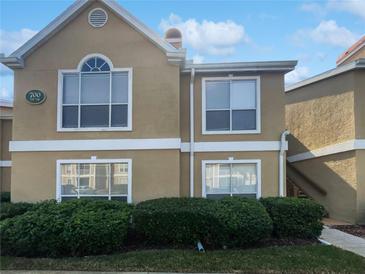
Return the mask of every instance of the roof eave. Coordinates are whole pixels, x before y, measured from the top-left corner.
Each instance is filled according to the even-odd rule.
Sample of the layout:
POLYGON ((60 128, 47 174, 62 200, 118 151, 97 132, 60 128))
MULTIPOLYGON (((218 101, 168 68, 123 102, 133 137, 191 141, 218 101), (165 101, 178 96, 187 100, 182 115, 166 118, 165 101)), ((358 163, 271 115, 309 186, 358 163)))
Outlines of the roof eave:
POLYGON ((184 68, 182 70, 183 73, 190 72, 194 68, 195 72, 241 72, 270 71, 281 72, 286 73, 292 71, 295 67, 298 61, 292 60, 288 61, 272 61, 264 62, 266 61, 256 62, 244 62, 226 63, 196 64, 186 63, 184 68))
POLYGON ((290 92, 307 85, 332 77, 350 71, 358 69, 364 69, 365 67, 365 58, 361 58, 359 59, 354 61, 350 63, 337 67, 333 69, 304 80, 289 86, 285 89, 285 92, 290 92))
POLYGON ((8 56, 10 57, 0 57, 0 63, 1 63, 11 69, 15 69, 24 68, 24 60, 22 58, 14 57, 8 56))

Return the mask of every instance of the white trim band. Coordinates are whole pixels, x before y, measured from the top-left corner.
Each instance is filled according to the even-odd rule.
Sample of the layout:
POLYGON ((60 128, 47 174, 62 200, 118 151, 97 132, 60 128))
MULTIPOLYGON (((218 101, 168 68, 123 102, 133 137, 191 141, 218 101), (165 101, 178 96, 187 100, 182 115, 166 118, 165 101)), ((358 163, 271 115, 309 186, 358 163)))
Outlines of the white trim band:
MULTIPOLYGON (((153 150, 174 149, 178 149, 182 152, 190 152, 190 143, 186 142, 182 143, 179 138, 163 138, 161 139, 120 139, 76 140, 45 140, 23 141, 10 141, 9 150, 12 152, 26 152, 49 151, 99 151, 122 150, 153 150)), ((198 142, 194 143, 194 152, 222 152, 267 151, 280 151, 280 141, 227 141, 225 142, 198 142)), ((287 150, 288 144, 286 141, 284 149, 287 150)))
POLYGON ((12 165, 12 161, 10 160, 0 160, 0 167, 11 167, 12 165))
MULTIPOLYGON (((227 141, 225 142, 198 142, 194 143, 194 152, 228 152, 261 151, 280 151, 280 141, 227 141)), ((189 143, 181 143, 181 152, 189 152, 189 143)), ((288 147, 287 141, 285 144, 285 151, 288 147)))
POLYGON ((321 148, 306 152, 297 154, 287 157, 288 162, 296 162, 311 159, 329 155, 345 152, 360 149, 365 149, 365 139, 355 139, 332 145, 326 146, 321 148))
POLYGON ((10 141, 9 150, 12 152, 21 152, 44 151, 99 151, 122 150, 142 150, 165 149, 180 149, 180 144, 181 142, 179 138, 166 138, 162 139, 116 139, 82 140, 47 140, 25 141, 10 141))

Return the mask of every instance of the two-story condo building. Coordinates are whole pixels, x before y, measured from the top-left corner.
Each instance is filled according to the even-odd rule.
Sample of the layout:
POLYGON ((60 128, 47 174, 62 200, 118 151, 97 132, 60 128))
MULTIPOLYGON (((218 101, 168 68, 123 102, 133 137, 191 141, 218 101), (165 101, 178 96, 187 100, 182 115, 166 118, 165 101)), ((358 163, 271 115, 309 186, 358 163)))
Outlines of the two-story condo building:
POLYGON ((186 53, 181 47, 181 33, 175 29, 169 30, 164 40, 112 0, 91 1, 79 0, 21 47, 9 56, 1 58, 2 63, 14 70, 14 113, 10 149, 12 157, 11 178, 11 201, 35 201, 49 199, 62 200, 89 197, 126 200, 133 203, 158 197, 185 196, 215 198, 233 195, 257 197, 285 195, 285 152, 286 148, 284 74, 294 69, 297 61, 245 62, 237 63, 193 64, 185 59, 186 53))

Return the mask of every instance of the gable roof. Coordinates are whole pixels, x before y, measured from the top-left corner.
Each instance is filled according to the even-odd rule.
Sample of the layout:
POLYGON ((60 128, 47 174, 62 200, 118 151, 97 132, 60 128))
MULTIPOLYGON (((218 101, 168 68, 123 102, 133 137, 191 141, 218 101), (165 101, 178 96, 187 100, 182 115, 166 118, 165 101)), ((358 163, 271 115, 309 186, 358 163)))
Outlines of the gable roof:
MULTIPOLYGON (((97 0, 76 0, 76 1, 38 33, 36 35, 7 57, 0 56, 0 62, 11 68, 24 68, 24 59, 32 53, 32 52, 49 39, 60 30, 69 22, 73 19, 89 6, 97 0)), ((153 31, 122 7, 114 0, 98 0, 109 8, 124 21, 137 31, 142 34, 165 53, 169 62, 174 62, 178 63, 185 60, 185 49, 177 49, 170 44, 153 31)))
POLYGON ((337 66, 344 62, 346 60, 351 56, 356 53, 365 46, 365 35, 360 39, 344 52, 339 56, 336 62, 336 64, 337 66))

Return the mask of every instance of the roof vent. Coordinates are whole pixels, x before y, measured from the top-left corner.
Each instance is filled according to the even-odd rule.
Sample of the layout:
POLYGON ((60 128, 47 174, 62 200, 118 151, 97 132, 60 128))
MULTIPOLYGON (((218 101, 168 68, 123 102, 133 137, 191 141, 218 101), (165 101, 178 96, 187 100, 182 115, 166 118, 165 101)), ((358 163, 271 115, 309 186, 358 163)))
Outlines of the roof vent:
POLYGON ((107 23, 108 17, 106 11, 100 8, 95 8, 89 12, 88 20, 90 25, 96 28, 98 28, 102 27, 107 23))
POLYGON ((180 31, 176 28, 170 28, 170 29, 166 31, 165 36, 165 40, 171 44, 173 46, 178 49, 180 49, 182 46, 182 35, 180 31))

